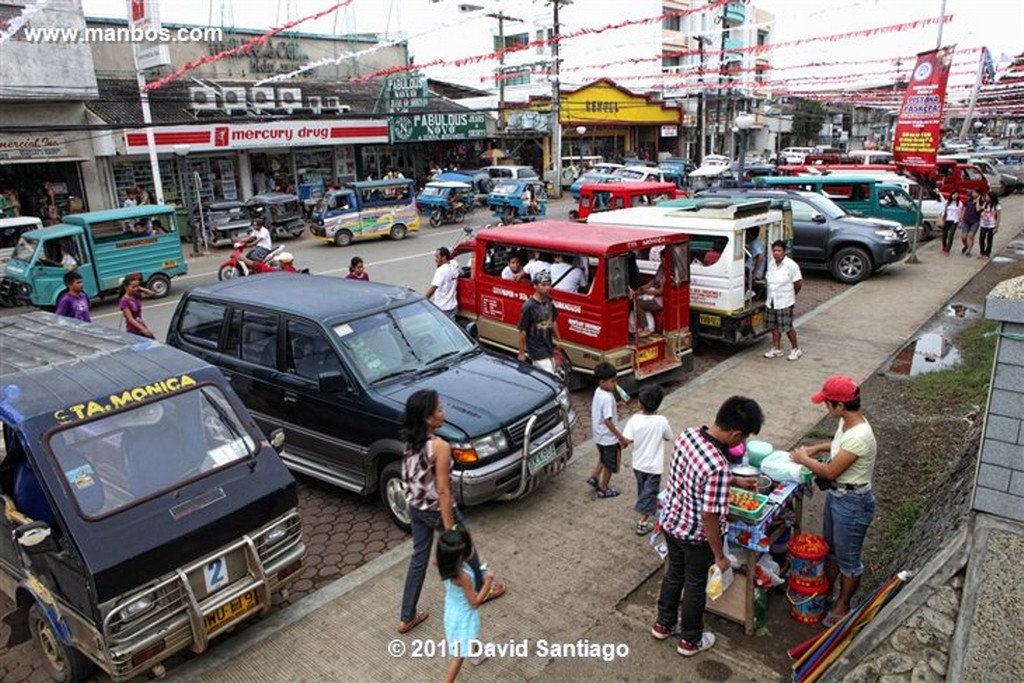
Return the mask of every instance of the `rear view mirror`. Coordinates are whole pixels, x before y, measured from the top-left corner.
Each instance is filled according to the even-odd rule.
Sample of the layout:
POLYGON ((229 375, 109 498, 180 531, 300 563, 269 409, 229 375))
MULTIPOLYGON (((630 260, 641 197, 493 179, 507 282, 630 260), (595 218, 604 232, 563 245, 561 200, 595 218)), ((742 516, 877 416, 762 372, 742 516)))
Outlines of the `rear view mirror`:
POLYGON ((816 214, 812 217, 812 221, 816 223, 822 224, 826 223, 826 219, 824 215, 820 214, 816 214))
POLYGON ((270 444, 278 454, 282 453, 285 442, 285 433, 283 429, 279 428, 270 433, 268 440, 270 444))
POLYGON ((57 550, 56 540, 52 536, 52 530, 46 522, 40 521, 32 521, 15 528, 13 533, 16 542, 27 552, 31 554, 39 554, 53 552, 57 550))
POLYGON ((350 382, 345 374, 339 371, 322 372, 319 376, 319 391, 322 393, 336 393, 347 390, 351 388, 350 382))

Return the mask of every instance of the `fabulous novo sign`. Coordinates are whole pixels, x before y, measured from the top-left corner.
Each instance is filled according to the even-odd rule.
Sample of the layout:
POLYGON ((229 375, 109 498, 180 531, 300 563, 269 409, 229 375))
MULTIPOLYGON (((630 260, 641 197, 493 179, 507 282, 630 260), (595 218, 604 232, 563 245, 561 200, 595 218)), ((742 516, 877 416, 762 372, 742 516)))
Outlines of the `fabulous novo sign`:
POLYGON ((390 143, 480 139, 486 138, 486 115, 481 113, 444 113, 442 114, 418 114, 389 117, 390 143))

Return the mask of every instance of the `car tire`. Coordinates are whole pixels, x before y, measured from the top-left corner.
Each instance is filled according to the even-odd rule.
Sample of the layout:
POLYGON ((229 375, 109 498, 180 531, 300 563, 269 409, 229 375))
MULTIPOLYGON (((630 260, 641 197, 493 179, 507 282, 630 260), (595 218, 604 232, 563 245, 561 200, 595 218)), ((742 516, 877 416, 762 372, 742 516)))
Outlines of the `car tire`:
POLYGON ((95 668, 94 663, 77 650, 61 643, 49 622, 46 618, 40 605, 36 603, 31 608, 29 614, 29 624, 31 635, 42 656, 45 668, 52 678, 59 683, 79 683, 89 677, 95 668))
POLYGON ((343 247, 349 246, 353 240, 353 236, 351 232, 347 230, 340 230, 335 234, 334 243, 336 246, 343 247))
POLYGON ((230 264, 225 264, 220 267, 218 271, 218 279, 221 281, 234 279, 239 277, 242 275, 238 267, 230 264))
POLYGON ((435 228, 440 226, 443 221, 443 215, 441 209, 436 209, 431 212, 429 219, 430 225, 435 228))
POLYGON ((146 288, 152 292, 153 298, 158 299, 165 298, 169 294, 171 287, 171 282, 169 277, 161 273, 153 275, 146 284, 146 288))
POLYGON ((936 237, 936 232, 935 228, 933 224, 929 222, 924 222, 926 223, 922 223, 922 235, 923 241, 930 241, 936 237))
POLYGON ((390 239, 397 241, 401 240, 405 238, 407 234, 407 229, 405 225, 401 224, 397 224, 391 227, 389 234, 390 239))
POLYGON ((578 219, 578 215, 579 215, 577 210, 574 209, 569 211, 569 218, 574 221, 578 219))
POLYGON ((870 256, 863 248, 849 246, 842 248, 833 255, 830 264, 830 272, 835 279, 846 284, 856 284, 868 277, 872 272, 873 268, 870 256))
POLYGON ((382 501, 392 520, 403 530, 407 532, 411 531, 411 521, 408 504, 405 495, 405 486, 402 475, 401 463, 398 459, 386 464, 381 471, 379 478, 379 490, 382 501))

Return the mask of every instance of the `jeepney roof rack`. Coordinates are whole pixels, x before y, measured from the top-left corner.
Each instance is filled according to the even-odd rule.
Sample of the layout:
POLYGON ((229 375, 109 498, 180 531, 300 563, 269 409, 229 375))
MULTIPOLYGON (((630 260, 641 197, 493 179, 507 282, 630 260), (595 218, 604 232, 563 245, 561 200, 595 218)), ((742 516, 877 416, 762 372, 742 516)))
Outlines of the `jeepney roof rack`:
POLYGON ((765 213, 771 208, 771 200, 755 199, 739 201, 731 201, 725 197, 717 198, 697 199, 691 206, 680 207, 680 211, 690 211, 699 213, 701 217, 716 218, 722 218, 736 220, 765 213))

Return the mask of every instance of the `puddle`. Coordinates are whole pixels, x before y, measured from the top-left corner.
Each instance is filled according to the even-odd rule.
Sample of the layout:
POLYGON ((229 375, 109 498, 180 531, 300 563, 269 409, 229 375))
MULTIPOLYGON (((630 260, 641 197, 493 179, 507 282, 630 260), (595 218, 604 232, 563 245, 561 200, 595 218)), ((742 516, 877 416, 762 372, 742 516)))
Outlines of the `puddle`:
POLYGON ((963 318, 976 316, 980 312, 976 308, 962 304, 954 303, 947 306, 946 312, 947 316, 959 318, 963 318))
POLYGON ((959 362, 960 356, 959 351, 940 335, 932 333, 926 333, 902 348, 893 359, 889 367, 889 372, 896 375, 913 376, 929 372, 933 372, 949 368, 959 362))
POLYGON ((1002 264, 1009 263, 1016 263, 1018 260, 1010 257, 1002 256, 996 256, 991 259, 992 263, 1002 264))

